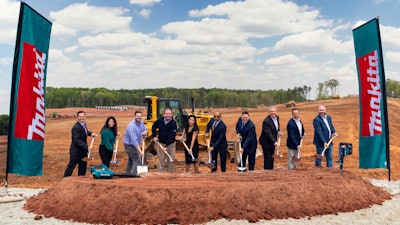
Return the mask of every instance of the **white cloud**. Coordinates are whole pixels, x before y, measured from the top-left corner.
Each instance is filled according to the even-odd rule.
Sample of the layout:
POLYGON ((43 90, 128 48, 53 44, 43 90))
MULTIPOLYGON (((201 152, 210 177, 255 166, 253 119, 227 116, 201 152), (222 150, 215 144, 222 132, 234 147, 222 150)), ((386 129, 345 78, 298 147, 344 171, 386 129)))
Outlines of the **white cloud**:
POLYGON ((398 64, 400 64, 400 51, 387 51, 384 57, 384 62, 390 62, 398 64))
POLYGON ((0 45, 1 43, 10 44, 15 44, 16 32, 17 29, 19 11, 20 3, 18 2, 6 0, 0 0, 0 22, 1 26, 0 33, 0 45))
POLYGON ((152 11, 148 9, 143 9, 139 12, 139 16, 140 14, 143 18, 148 19, 152 11))
POLYGON ((299 6, 292 2, 289 2, 277 0, 246 0, 248 1, 231 2, 227 2, 216 5, 210 5, 206 8, 201 10, 191 10, 188 15, 195 17, 213 16, 218 17, 224 17, 230 21, 229 25, 233 25, 238 32, 248 34, 253 37, 270 37, 276 35, 288 34, 313 30, 322 27, 326 27, 331 25, 332 21, 320 18, 319 11, 307 6, 299 6))
MULTIPOLYGON (((49 54, 49 59, 47 71, 47 76, 46 78, 47 82, 46 86, 59 87, 85 87, 81 84, 86 82, 86 73, 81 62, 79 61, 74 61, 64 55, 62 51, 54 49, 50 49, 49 54)), ((93 79, 91 82, 93 83, 93 79)))
POLYGON ((1 109, 0 114, 9 114, 10 97, 10 90, 0 89, 0 101, 1 109))
POLYGON ((78 46, 77 45, 73 45, 75 46, 71 46, 64 49, 66 50, 63 50, 67 53, 70 53, 75 52, 78 48, 78 46))
POLYGON ((400 44, 399 40, 400 34, 400 28, 389 26, 380 25, 380 30, 382 41, 383 48, 387 47, 391 48, 398 49, 400 50, 400 44))
POLYGON ((119 7, 99 7, 91 6, 86 3, 81 4, 74 4, 70 5, 64 9, 56 12, 50 12, 50 18, 54 21, 53 26, 54 28, 52 34, 53 36, 70 37, 78 35, 79 32, 86 32, 94 34, 105 32, 129 32, 130 28, 129 27, 132 18, 126 15, 129 10, 119 7))
POLYGON ((191 21, 175 22, 169 23, 163 26, 161 30, 162 32, 169 33, 177 35, 177 39, 181 39, 190 43, 197 44, 225 45, 234 44, 245 44, 246 40, 248 36, 239 32, 233 24, 229 20, 223 19, 215 19, 205 18, 198 22, 196 21, 191 21))
POLYGON ((333 31, 328 30, 323 30, 319 29, 319 30, 310 31, 286 36, 276 43, 274 50, 277 51, 288 51, 301 52, 304 54, 311 54, 342 53, 351 53, 352 49, 350 48, 349 43, 345 44, 339 40, 335 39, 333 31))
POLYGON ((138 5, 144 7, 146 7, 153 6, 153 5, 161 2, 161 0, 129 0, 130 4, 134 5, 138 5))

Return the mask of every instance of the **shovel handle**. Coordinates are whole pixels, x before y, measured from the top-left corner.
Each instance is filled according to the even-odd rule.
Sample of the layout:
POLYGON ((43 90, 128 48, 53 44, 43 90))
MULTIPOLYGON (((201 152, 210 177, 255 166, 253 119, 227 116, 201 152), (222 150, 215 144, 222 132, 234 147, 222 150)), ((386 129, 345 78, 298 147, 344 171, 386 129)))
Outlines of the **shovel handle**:
POLYGON ((92 137, 92 138, 89 148, 92 149, 94 142, 95 137, 92 137))
POLYGON ((300 153, 304 138, 304 136, 303 136, 300 141, 299 147, 301 148, 299 149, 298 150, 297 158, 300 159, 300 153))
MULTIPOLYGON (((164 152, 168 157, 170 160, 170 162, 173 162, 173 159, 172 158, 167 151, 164 151, 164 152)), ((161 144, 160 142, 156 141, 156 142, 159 146, 162 150, 164 148, 161 144)))
POLYGON ((90 158, 91 150, 92 150, 95 138, 96 137, 92 137, 92 138, 89 148, 87 158, 90 158))
POLYGON ((328 141, 326 149, 325 147, 321 154, 322 158, 323 157, 325 152, 329 147, 331 143, 336 136, 332 136, 330 140, 328 141))
POLYGON ((190 149, 189 148, 185 142, 184 140, 180 139, 180 140, 189 154, 191 155, 192 159, 192 161, 195 161, 195 158, 193 154, 191 152, 190 154, 190 149))
POLYGON ((282 155, 280 153, 280 148, 281 136, 283 136, 278 134, 277 141, 277 148, 276 155, 280 157, 282 157, 282 155))

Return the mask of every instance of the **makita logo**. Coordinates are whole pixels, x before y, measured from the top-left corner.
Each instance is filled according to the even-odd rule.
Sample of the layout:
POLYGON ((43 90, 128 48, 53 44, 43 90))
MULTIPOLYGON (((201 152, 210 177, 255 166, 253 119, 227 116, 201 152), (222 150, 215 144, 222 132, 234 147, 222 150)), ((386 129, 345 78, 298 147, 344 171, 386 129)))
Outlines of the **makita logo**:
POLYGON ((379 69, 379 58, 378 53, 376 50, 368 54, 357 59, 359 67, 361 84, 361 91, 362 125, 362 129, 361 136, 367 136, 382 135, 381 105, 382 96, 381 89, 381 85, 379 69))
POLYGON ((45 82, 44 75, 46 58, 46 54, 39 51, 32 45, 24 42, 23 47, 23 51, 20 75, 19 80, 17 106, 17 113, 15 131, 15 137, 31 140, 44 140, 45 124, 45 93, 44 95, 45 82))

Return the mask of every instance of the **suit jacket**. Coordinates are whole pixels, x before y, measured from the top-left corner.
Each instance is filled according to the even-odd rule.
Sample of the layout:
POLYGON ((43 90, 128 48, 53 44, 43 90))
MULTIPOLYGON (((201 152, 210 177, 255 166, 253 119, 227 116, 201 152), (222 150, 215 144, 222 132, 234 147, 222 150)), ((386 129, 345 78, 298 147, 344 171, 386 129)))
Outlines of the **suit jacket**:
MULTIPOLYGON (((323 147, 324 145, 324 143, 328 143, 331 137, 330 135, 329 137, 329 131, 324 121, 321 116, 318 115, 313 121, 314 131, 314 138, 313 143, 317 146, 323 147)), ((331 117, 327 115, 327 120, 331 131, 331 135, 336 132, 334 126, 333 126, 331 117)))
POLYGON ((253 122, 249 119, 248 121, 242 129, 242 120, 240 116, 236 125, 236 130, 237 134, 240 134, 242 138, 241 142, 241 146, 245 152, 250 154, 255 152, 257 147, 257 139, 255 126, 253 122))
POLYGON ((265 146, 273 144, 276 142, 277 142, 277 138, 278 132, 280 130, 279 116, 276 116, 278 124, 278 129, 279 130, 277 131, 274 123, 271 117, 269 115, 264 119, 262 127, 262 132, 259 139, 259 143, 263 146, 265 146))
POLYGON ((91 136, 92 132, 91 133, 88 129, 87 134, 85 130, 79 122, 76 122, 72 128, 72 141, 70 147, 70 154, 75 157, 82 158, 86 156, 87 156, 88 151, 87 136, 91 136))
MULTIPOLYGON (((227 148, 226 130, 226 126, 224 122, 221 119, 214 131, 212 131, 210 147, 214 147, 214 149, 221 150, 226 150, 227 148)), ((212 127, 214 122, 214 118, 212 118, 209 122, 206 127, 206 133, 208 133, 212 127)))
POLYGON ((300 121, 302 129, 302 130, 301 134, 296 123, 294 119, 292 118, 288 121, 287 128, 287 133, 288 131, 287 138, 287 147, 290 149, 297 149, 297 145, 298 147, 300 144, 301 139, 304 135, 305 131, 303 123, 300 121))

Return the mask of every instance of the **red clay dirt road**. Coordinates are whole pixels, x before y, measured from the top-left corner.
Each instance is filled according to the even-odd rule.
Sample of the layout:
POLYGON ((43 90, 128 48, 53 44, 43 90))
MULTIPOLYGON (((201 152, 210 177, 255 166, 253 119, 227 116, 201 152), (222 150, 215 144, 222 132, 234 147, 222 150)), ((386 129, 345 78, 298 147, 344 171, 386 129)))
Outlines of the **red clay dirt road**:
MULTIPOLYGON (((140 178, 116 178, 108 180, 96 180, 88 176, 84 178, 77 177, 74 170, 74 176, 63 179, 63 173, 69 159, 70 130, 76 119, 73 115, 82 108, 55 109, 47 109, 47 115, 56 112, 64 117, 55 119, 47 117, 44 156, 44 177, 25 177, 9 174, 9 187, 29 187, 33 188, 44 187, 50 189, 37 197, 28 200, 26 208, 36 213, 63 219, 70 219, 95 223, 132 224, 143 223, 154 224, 179 223, 183 224, 202 223, 223 217, 229 219, 245 219, 253 222, 260 219, 283 218, 291 217, 295 218, 349 211, 368 207, 382 202, 391 197, 386 192, 369 184, 363 178, 388 179, 388 171, 383 169, 363 170, 358 169, 358 141, 359 115, 357 98, 300 103, 296 105, 301 109, 301 115, 307 134, 303 144, 302 159, 299 170, 286 171, 287 150, 285 136, 282 142, 282 157, 275 160, 275 169, 271 171, 262 171, 262 156, 257 159, 256 172, 238 173, 236 164, 228 162, 228 174, 218 173, 210 174, 208 167, 201 167, 201 174, 183 174, 185 168, 178 163, 174 174, 164 174, 154 173, 155 169, 150 168, 150 173, 140 178), (314 169, 315 148, 312 144, 313 134, 312 120, 317 114, 319 105, 326 105, 328 114, 332 116, 334 125, 339 135, 334 144, 334 159, 337 159, 337 147, 340 142, 353 143, 353 154, 345 157, 343 175, 341 176, 336 162, 333 169, 314 169), (75 199, 80 199, 80 204, 71 204, 75 199)), ((398 180, 400 176, 399 156, 400 150, 398 145, 400 138, 399 116, 400 99, 388 99, 391 152, 391 180, 398 180)), ((91 109, 84 109, 87 113, 88 129, 98 134, 107 117, 113 114, 117 119, 119 130, 123 134, 127 125, 132 118, 134 110, 118 111, 91 109)), ((235 125, 242 108, 228 108, 226 109, 213 109, 212 113, 218 110, 222 113, 222 118, 227 125, 227 137, 232 141, 235 137, 235 125)), ((261 124, 267 113, 266 107, 247 109, 257 129, 257 136, 261 134, 261 124)), ((285 134, 287 122, 291 116, 290 109, 278 104, 278 115, 280 116, 281 128, 285 134)), ((120 166, 113 165, 111 169, 116 172, 124 172, 127 158, 120 141, 118 158, 121 162, 120 166)), ((99 164, 98 146, 100 141, 96 139, 93 155, 95 159, 89 165, 99 164)), ((177 154, 177 160, 183 160, 183 151, 177 154)), ((206 159, 208 154, 201 152, 201 158, 206 159)), ((0 150, 5 151, 4 140, 0 150)))

